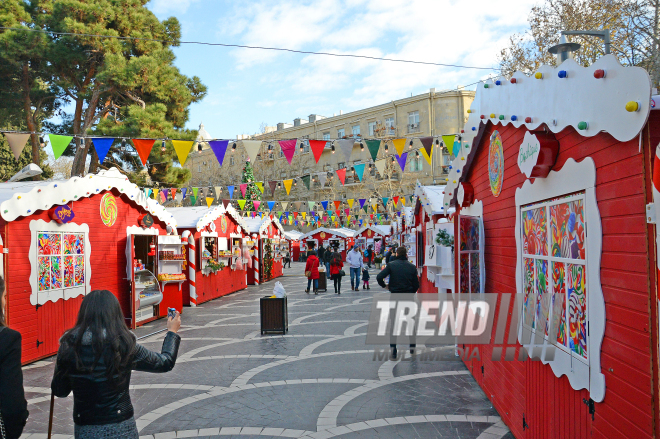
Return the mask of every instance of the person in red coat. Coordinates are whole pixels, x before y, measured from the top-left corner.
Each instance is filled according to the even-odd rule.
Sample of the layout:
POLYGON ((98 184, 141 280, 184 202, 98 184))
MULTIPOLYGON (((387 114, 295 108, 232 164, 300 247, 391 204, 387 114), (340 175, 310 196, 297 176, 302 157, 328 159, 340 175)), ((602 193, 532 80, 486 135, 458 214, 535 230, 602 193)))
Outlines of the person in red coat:
POLYGON ((308 282, 306 292, 309 294, 313 281, 313 290, 315 294, 318 294, 319 264, 319 259, 316 254, 316 252, 312 250, 313 251, 309 251, 305 268, 305 274, 308 278, 308 282))
POLYGON ((332 259, 330 263, 330 270, 331 278, 333 279, 335 292, 336 294, 340 294, 341 286, 341 280, 342 276, 341 272, 343 268, 343 262, 339 253, 334 253, 332 259))

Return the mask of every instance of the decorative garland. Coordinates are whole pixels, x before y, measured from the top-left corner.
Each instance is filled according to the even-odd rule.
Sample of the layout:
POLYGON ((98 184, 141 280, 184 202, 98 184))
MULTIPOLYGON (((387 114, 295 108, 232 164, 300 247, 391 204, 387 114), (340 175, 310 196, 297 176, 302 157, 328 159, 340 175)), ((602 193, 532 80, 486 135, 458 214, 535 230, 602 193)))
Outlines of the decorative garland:
POLYGON ((270 239, 265 239, 264 248, 264 272, 265 280, 270 280, 272 277, 273 265, 272 248, 270 239))

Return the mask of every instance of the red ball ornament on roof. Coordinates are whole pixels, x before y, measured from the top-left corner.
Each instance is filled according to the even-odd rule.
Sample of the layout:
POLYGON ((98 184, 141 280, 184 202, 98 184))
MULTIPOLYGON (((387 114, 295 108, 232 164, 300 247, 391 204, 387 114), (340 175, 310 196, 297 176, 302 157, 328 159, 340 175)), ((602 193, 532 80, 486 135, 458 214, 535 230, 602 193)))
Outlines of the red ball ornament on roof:
POLYGON ((517 82, 517 78, 511 78, 510 83, 512 84, 516 84, 517 82))
POLYGON ((595 69, 593 76, 597 79, 601 79, 605 77, 606 75, 606 74, 605 70, 601 69, 597 69, 596 71, 595 69))
POLYGON ((485 119, 487 117, 485 115, 481 115, 480 117, 481 119, 485 119))
POLYGON ((525 119, 525 123, 530 123, 532 122, 532 118, 530 117, 526 117, 525 119))

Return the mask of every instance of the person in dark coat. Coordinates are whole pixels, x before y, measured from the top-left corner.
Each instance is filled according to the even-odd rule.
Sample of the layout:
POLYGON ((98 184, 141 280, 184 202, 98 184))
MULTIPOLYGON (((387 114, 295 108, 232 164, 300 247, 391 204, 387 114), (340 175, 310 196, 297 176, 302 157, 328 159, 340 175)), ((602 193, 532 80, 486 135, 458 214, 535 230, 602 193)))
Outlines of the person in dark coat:
POLYGON ((371 264, 374 256, 374 251, 373 253, 372 245, 369 245, 365 252, 364 251, 364 255, 367 260, 368 269, 369 268, 371 268, 371 264))
POLYGON ((386 253, 385 256, 385 263, 387 264, 389 263, 391 258, 395 251, 395 249, 394 247, 390 247, 386 253))
POLYGON ((78 315, 76 325, 62 336, 51 387, 54 395, 61 398, 66 397, 72 392, 74 397, 73 417, 74 423, 74 435, 76 439, 109 437, 127 439, 138 439, 139 435, 134 417, 134 412, 129 393, 130 380, 132 370, 161 373, 171 371, 175 364, 181 337, 176 333, 180 327, 181 320, 178 312, 167 320, 167 332, 160 353, 153 352, 138 344, 133 333, 127 329, 118 299, 108 290, 95 290, 84 297, 78 315))
MULTIPOLYGON (((384 288, 388 288, 391 293, 401 294, 402 293, 412 294, 416 293, 420 285, 416 267, 408 261, 406 247, 399 247, 396 252, 396 257, 391 259, 384 269, 377 275, 376 279, 379 285, 384 288), (384 280, 389 275, 389 285, 384 284, 384 280)), ((395 343, 391 343, 391 357, 397 358, 397 349, 395 343)), ((411 342, 410 347, 411 354, 414 352, 415 344, 411 342)))
POLYGON ((334 252, 331 247, 328 247, 325 252, 324 257, 320 262, 324 263, 324 264, 326 268, 326 276, 327 278, 330 274, 330 266, 338 247, 334 247, 334 252))
POLYGON ((18 439, 21 435, 29 415, 27 408, 27 402, 25 398, 21 365, 21 334, 7 327, 5 322, 6 296, 4 281, 0 276, 0 294, 1 298, 0 305, 0 412, 5 428, 7 439, 18 439))
POLYGON ((316 253, 319 259, 319 261, 324 261, 324 257, 326 252, 326 249, 324 248, 322 243, 321 243, 316 253))

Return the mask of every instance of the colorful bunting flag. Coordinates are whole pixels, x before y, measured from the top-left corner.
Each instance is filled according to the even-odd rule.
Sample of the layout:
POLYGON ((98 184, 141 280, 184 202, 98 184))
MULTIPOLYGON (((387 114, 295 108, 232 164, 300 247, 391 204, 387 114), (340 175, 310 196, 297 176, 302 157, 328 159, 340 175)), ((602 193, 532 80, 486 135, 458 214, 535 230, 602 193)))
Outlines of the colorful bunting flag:
POLYGON ((323 140, 309 140, 310 146, 314 156, 316 163, 318 163, 324 150, 327 143, 327 141, 323 140))
POLYGON ((335 142, 339 147, 345 157, 346 160, 350 160, 351 155, 354 147, 355 141, 354 139, 340 139, 335 141, 335 142))
POLYGON ((244 198, 246 193, 247 187, 247 183, 242 183, 244 184, 240 184, 239 187, 242 195, 244 198))
MULTIPOLYGON (((287 201, 283 201, 281 202, 282 208, 286 210, 288 206, 289 202, 287 201)), ((288 216, 288 213, 287 214, 288 216)))
POLYGON ((229 140, 212 140, 208 142, 215 155, 218 162, 221 167, 227 150, 229 140))
MULTIPOLYGON (((18 160, 30 136, 30 133, 3 133, 7 140, 16 160, 18 160)), ((98 149, 97 152, 98 155, 98 149)))
POLYGON ((103 163, 104 160, 111 146, 115 139, 113 138, 92 138, 93 144, 98 157, 99 163, 103 163))
POLYGON ((256 211, 258 210, 261 203, 261 201, 255 200, 253 202, 254 210, 256 211))
POLYGON ((387 204, 389 200, 389 197, 382 197, 383 204, 385 208, 387 208, 387 204))
POLYGON ((249 157, 251 162, 255 162, 258 154, 261 147, 262 141, 258 140, 243 140, 242 143, 249 157))
POLYGON ((173 146, 178 158, 181 165, 184 165, 190 152, 193 145, 194 141, 172 140, 173 146))
POLYGON ((199 188, 195 187, 192 188, 193 194, 193 196, 195 197, 199 196, 198 195, 199 188))
POLYGON ((357 175, 360 182, 362 182, 363 175, 365 168, 366 165, 363 163, 359 164, 354 165, 354 169, 356 174, 357 175))
POLYGON ((327 179, 327 173, 323 172, 318 174, 319 181, 322 188, 325 186, 327 179))
POLYGON ((343 186, 345 182, 346 172, 346 168, 341 168, 343 169, 338 169, 336 172, 340 181, 343 186))
MULTIPOLYGON (((58 159, 66 149, 70 143, 74 136, 65 136, 52 134, 48 134, 49 138, 55 159, 58 159)), ((143 165, 146 161, 146 157, 143 161, 143 165)), ((147 155, 148 158, 148 152, 147 155)))
POLYGON ((425 158, 427 158, 428 163, 431 164, 430 159, 432 157, 433 151, 433 144, 434 138, 430 136, 426 137, 423 137, 419 139, 422 144, 423 148, 422 149, 423 153, 425 153, 425 158))
POLYGON ((174 200, 176 195, 177 190, 176 188, 172 188, 169 190, 171 198, 174 200))
MULTIPOLYGON (((149 156, 155 142, 155 139, 132 139, 133 144, 141 160, 143 165, 146 165, 149 156)), ((52 138, 51 143, 52 145, 52 138)))
POLYGON ((327 210, 328 209, 328 205, 329 201, 321 201, 321 204, 324 210, 327 210))
POLYGON ((294 156, 297 143, 297 139, 292 139, 288 140, 282 140, 278 141, 281 149, 289 164, 291 164, 293 156, 294 156))
POLYGON ((183 200, 184 199, 186 198, 186 194, 188 190, 187 188, 182 188, 181 191, 183 200))
POLYGON ((223 199, 222 202, 223 205, 226 209, 230 204, 230 200, 228 199, 223 199))
POLYGON ((288 196, 290 194, 291 186, 292 188, 293 180, 291 179, 286 179, 288 180, 284 180, 283 183, 285 187, 288 196))
POLYGON ((268 201, 267 203, 269 211, 273 211, 272 210, 276 202, 274 201, 268 201))
POLYGON ((347 204, 348 202, 349 208, 351 208, 352 209, 354 201, 354 199, 347 199, 347 204))
POLYGON ((229 194, 230 198, 232 200, 235 187, 234 185, 231 185, 227 187, 229 194))
POLYGON ((450 135, 442 135, 442 140, 444 145, 448 148, 450 155, 453 154, 453 148, 455 137, 456 136, 452 134, 450 135))
POLYGON ((216 200, 219 199, 219 198, 221 194, 221 187, 219 186, 215 186, 214 188, 215 196, 216 200))
POLYGON ((310 188, 310 183, 311 177, 310 175, 306 175, 302 177, 302 180, 304 184, 309 191, 310 188))
POLYGON ((246 200, 244 199, 238 199, 237 202, 241 210, 245 210, 244 209, 246 203, 246 200))
POLYGON ((206 198, 207 207, 209 207, 210 208, 214 200, 214 198, 212 197, 206 197, 205 200, 206 198))
POLYGON ((403 153, 403 154, 396 158, 400 167, 403 173, 404 171, 405 173, 405 168, 408 154, 407 152, 403 153))
POLYGON ((395 208, 398 203, 399 198, 400 197, 396 196, 392 198, 394 206, 395 208))
POLYGON ((255 182, 255 184, 262 194, 263 194, 264 190, 263 182, 255 182))
POLYGON ((375 161, 380 148, 381 141, 379 140, 366 140, 365 142, 373 160, 375 161))
POLYGON ((366 201, 366 199, 359 199, 360 208, 363 208, 366 201))
POLYGON ((277 187, 277 181, 271 181, 268 183, 271 191, 271 196, 274 196, 274 193, 277 187))
POLYGON ((398 138, 400 139, 393 139, 392 141, 398 155, 401 156, 403 153, 406 143, 407 139, 403 138, 398 138))
POLYGON ((308 211, 309 209, 312 214, 313 214, 312 209, 314 209, 316 202, 314 201, 308 201, 308 211))
POLYGON ((385 174, 386 163, 386 159, 380 159, 382 160, 378 160, 374 163, 377 170, 381 176, 382 178, 385 174))

